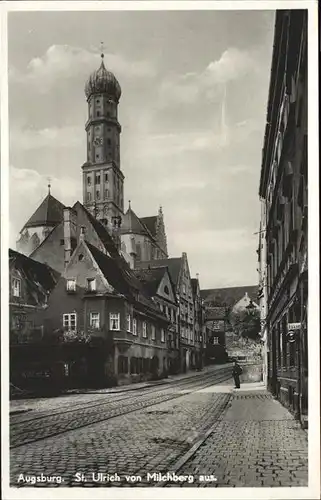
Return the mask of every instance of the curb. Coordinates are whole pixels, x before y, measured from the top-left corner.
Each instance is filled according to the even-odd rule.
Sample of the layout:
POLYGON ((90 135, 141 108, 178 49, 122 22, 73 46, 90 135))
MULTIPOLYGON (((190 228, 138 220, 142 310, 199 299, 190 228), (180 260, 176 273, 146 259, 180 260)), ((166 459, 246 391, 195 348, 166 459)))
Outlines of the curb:
MULTIPOLYGON (((224 413, 231 403, 232 395, 230 395, 227 400, 221 411, 220 416, 216 419, 214 424, 206 431, 204 435, 197 440, 192 447, 183 454, 176 462, 173 466, 169 467, 169 473, 177 473, 185 464, 196 452, 201 446, 216 429, 217 422, 224 413)), ((165 487, 170 482, 168 481, 160 484, 155 485, 154 487, 165 487)))

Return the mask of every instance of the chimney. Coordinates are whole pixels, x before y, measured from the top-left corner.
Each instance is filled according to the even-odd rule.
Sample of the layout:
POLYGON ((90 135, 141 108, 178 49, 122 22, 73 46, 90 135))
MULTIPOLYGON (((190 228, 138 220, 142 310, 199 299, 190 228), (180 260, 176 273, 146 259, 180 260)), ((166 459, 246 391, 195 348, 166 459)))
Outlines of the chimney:
POLYGON ((64 230, 64 257, 65 267, 69 262, 74 249, 73 246, 73 241, 75 240, 76 230, 76 214, 71 207, 66 207, 63 212, 64 230))

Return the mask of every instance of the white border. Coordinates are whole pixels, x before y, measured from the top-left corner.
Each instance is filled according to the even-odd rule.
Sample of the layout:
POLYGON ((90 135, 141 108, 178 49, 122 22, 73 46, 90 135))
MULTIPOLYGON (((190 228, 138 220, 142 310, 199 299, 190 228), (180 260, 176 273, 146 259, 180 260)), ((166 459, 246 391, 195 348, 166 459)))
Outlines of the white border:
MULTIPOLYGON (((288 0, 276 1, 272 0, 228 1, 170 1, 126 1, 31 1, 5 1, 0 3, 1 39, 1 212, 1 297, 2 367, 8 367, 8 320, 9 316, 8 247, 9 184, 8 117, 7 40, 7 12, 43 11, 151 10, 270 10, 283 9, 307 9, 309 13, 308 38, 308 105, 308 152, 309 174, 309 224, 308 245, 310 270, 309 277, 309 300, 308 321, 309 341, 308 349, 309 363, 309 488, 208 488, 200 489, 190 488, 153 488, 152 495, 155 499, 195 498, 208 499, 214 498, 227 499, 237 498, 242 499, 252 498, 273 499, 320 499, 320 438, 319 415, 320 404, 319 341, 320 330, 319 301, 319 209, 318 189, 319 185, 318 120, 318 2, 314 0, 288 0)), ((28 488, 18 489, 9 487, 9 413, 8 409, 9 381, 8 369, 2 369, 2 482, 4 499, 45 499, 64 498, 77 499, 88 498, 88 488, 28 488)), ((138 488, 90 488, 90 496, 103 499, 121 499, 126 498, 149 499, 151 495, 151 488, 138 488)))

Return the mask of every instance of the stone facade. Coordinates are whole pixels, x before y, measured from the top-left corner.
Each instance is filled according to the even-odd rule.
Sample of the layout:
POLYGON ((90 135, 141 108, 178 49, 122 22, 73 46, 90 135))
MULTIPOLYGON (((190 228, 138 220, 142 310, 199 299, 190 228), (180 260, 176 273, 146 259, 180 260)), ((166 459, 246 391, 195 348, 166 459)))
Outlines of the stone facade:
POLYGON ((307 414, 307 380, 308 376, 307 351, 307 222, 308 215, 307 198, 307 13, 303 11, 284 11, 277 11, 266 127, 264 142, 260 186, 260 194, 264 207, 262 225, 264 232, 265 243, 260 254, 262 262, 266 261, 267 265, 266 288, 265 288, 267 308, 265 315, 267 335, 267 369, 268 387, 294 414, 304 420, 307 414), (291 333, 293 322, 300 329, 291 333))

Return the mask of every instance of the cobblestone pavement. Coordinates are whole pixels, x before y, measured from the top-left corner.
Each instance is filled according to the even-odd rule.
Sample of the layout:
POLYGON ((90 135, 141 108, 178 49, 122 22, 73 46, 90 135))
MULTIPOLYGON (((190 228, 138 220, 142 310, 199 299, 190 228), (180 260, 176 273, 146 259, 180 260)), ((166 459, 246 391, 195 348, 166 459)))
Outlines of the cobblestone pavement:
MULTIPOLYGON (((146 398, 154 399, 155 393, 142 394, 146 405, 140 409, 135 404, 142 401, 141 390, 127 393, 134 411, 105 420, 16 447, 11 450, 10 474, 12 486, 65 486, 101 487, 116 486, 204 486, 210 487, 231 486, 307 486, 307 435, 288 412, 260 386, 244 384, 241 391, 234 391, 231 380, 206 387, 207 383, 197 379, 194 385, 186 383, 180 391, 176 385, 176 397, 148 406, 146 398), (157 482, 160 477, 151 474, 165 474, 169 471, 186 476, 187 481, 157 482), (53 482, 26 483, 24 478, 41 475, 51 477, 59 477, 53 482), (199 475, 207 476, 207 481, 199 482, 199 475), (193 483, 188 482, 188 474, 192 477, 193 483)), ((35 424, 31 419, 24 423, 26 431, 35 424)), ((161 389, 169 396, 173 396, 174 388, 161 389)), ((79 409, 68 413, 69 422, 75 412, 80 419, 79 409)), ((107 405, 103 403, 103 411, 107 412, 107 405)), ((99 411, 95 405, 91 412, 99 411)), ((114 407, 123 403, 115 401, 114 407)), ((77 400, 77 409, 81 400, 77 400)))
POLYGON ((11 417, 10 436, 10 446, 15 447, 62 433, 110 419, 130 412, 137 411, 155 404, 181 397, 182 392, 193 390, 225 380, 230 377, 230 368, 228 367, 205 374, 201 377, 197 376, 180 380, 166 387, 155 387, 142 391, 127 391, 127 394, 117 395, 107 394, 93 400, 84 399, 82 403, 76 398, 77 402, 73 404, 71 399, 65 406, 59 406, 55 412, 51 407, 50 412, 29 412, 11 417))
MULTIPOLYGON (((142 480, 138 486, 150 485, 145 478, 148 471, 155 472, 165 470, 176 460, 191 447, 195 440, 199 439, 221 414, 228 403, 230 395, 210 392, 206 393, 194 392, 200 385, 199 380, 194 387, 186 388, 173 399, 104 421, 11 449, 11 486, 24 486, 29 484, 19 480, 19 474, 31 476, 43 474, 47 476, 61 476, 63 480, 62 486, 113 486, 132 485, 124 481, 125 475, 134 475, 141 474, 142 480), (122 481, 111 482, 100 481, 92 483, 92 474, 113 474, 117 472, 122 481), (75 473, 84 474, 84 480, 78 483, 75 473)), ((135 400, 139 395, 132 393, 131 404, 135 405, 135 400)), ((57 483, 46 483, 45 486, 59 486, 57 483)), ((28 422, 27 425, 34 426, 34 422, 28 422)), ((43 482, 35 486, 44 486, 43 482)))
POLYGON ((194 483, 182 482, 179 486, 214 487, 239 487, 243 486, 260 487, 271 487, 308 486, 308 445, 307 434, 294 419, 290 413, 266 391, 246 391, 234 392, 225 413, 221 417, 210 435, 191 458, 184 463, 176 473, 178 475, 186 475, 190 474, 197 478, 194 483), (208 482, 200 480, 200 476, 207 476, 208 482))

